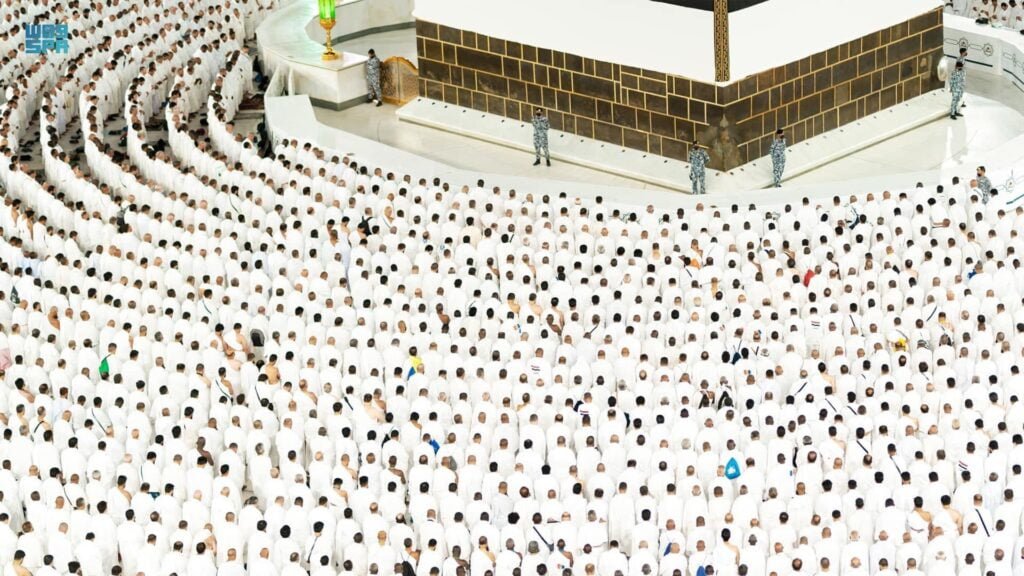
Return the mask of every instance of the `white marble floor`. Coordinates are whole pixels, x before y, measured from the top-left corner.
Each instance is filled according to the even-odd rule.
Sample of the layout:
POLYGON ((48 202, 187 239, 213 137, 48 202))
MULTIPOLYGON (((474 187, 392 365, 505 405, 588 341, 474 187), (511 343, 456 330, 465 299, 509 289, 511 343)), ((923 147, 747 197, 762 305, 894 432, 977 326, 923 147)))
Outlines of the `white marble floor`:
MULTIPOLYGON (((789 180, 785 185, 797 187, 854 179, 902 175, 937 169, 967 168, 979 164, 990 164, 989 157, 1007 158, 1007 153, 992 154, 1024 133, 1024 94, 1009 82, 998 78, 974 74, 969 80, 965 117, 957 121, 945 119, 935 121, 852 154, 789 180)), ((317 118, 324 123, 391 146, 462 169, 515 176, 534 176, 612 186, 628 186, 640 189, 660 189, 664 188, 581 166, 556 162, 552 167, 532 167, 532 154, 428 127, 399 121, 392 106, 381 107, 362 106, 339 112, 316 108, 317 118)), ((414 30, 402 30, 365 37, 346 43, 346 50, 363 50, 373 47, 382 55, 414 56, 414 30)))
MULTIPOLYGON (((875 144, 925 125, 948 115, 948 95, 940 90, 877 113, 841 128, 790 146, 787 155, 786 174, 789 180, 875 144)), ((688 163, 554 130, 549 135, 553 161, 565 162, 604 171, 650 184, 687 192, 693 190, 689 175, 691 167, 688 163)), ((510 120, 499 116, 423 98, 417 98, 397 111, 400 120, 452 132, 457 135, 495 143, 523 152, 532 153, 532 126, 527 122, 510 120)), ((770 160, 761 158, 725 172, 708 169, 706 178, 707 194, 718 194, 771 187, 773 182, 770 160)))
POLYGON ((516 176, 544 176, 551 179, 583 182, 612 186, 628 186, 643 189, 663 189, 630 179, 572 164, 555 162, 552 167, 533 167, 533 155, 514 150, 505 146, 482 141, 431 128, 399 121, 395 113, 396 107, 386 105, 379 108, 369 105, 364 105, 338 112, 321 108, 315 108, 316 117, 320 122, 393 147, 461 169, 516 176))
POLYGON ((985 164, 991 153, 1024 133, 1024 94, 1008 80, 977 74, 969 79, 967 106, 963 111, 965 116, 957 121, 941 119, 863 150, 791 180, 792 185, 813 184, 866 176, 896 174, 985 164))

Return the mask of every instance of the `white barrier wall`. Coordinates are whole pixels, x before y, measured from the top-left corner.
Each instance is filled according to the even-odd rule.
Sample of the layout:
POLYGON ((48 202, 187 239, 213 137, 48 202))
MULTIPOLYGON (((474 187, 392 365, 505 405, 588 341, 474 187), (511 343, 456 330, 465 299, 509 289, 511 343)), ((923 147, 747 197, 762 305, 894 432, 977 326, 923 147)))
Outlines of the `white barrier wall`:
POLYGON ((1012 30, 994 28, 989 26, 980 26, 968 18, 946 14, 945 19, 945 54, 953 59, 957 57, 961 46, 968 48, 968 69, 1007 77, 1016 86, 1024 92, 1024 35, 1012 30))

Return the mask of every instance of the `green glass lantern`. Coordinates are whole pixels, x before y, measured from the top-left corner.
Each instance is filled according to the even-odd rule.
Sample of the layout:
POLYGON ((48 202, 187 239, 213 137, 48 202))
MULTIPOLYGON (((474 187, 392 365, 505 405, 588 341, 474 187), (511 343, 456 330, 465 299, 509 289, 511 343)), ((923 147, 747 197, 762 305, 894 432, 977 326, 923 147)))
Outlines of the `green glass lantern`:
POLYGON ((333 0, 318 0, 318 8, 320 20, 326 20, 335 21, 335 5, 333 0))
POLYGON ((338 59, 337 53, 333 50, 331 42, 331 30, 334 26, 336 21, 335 17, 336 13, 335 0, 317 0, 318 4, 318 12, 320 25, 325 31, 326 38, 325 45, 325 51, 322 55, 322 60, 327 61, 338 59))

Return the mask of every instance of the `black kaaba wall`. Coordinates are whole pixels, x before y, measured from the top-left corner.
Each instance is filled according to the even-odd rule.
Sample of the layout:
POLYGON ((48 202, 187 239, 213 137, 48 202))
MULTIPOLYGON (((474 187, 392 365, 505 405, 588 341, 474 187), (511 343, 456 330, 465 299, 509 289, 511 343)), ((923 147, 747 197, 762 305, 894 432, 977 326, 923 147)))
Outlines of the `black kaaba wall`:
MULTIPOLYGON (((714 0, 654 0, 661 2, 691 8, 709 11, 713 11, 714 0)), ((730 12, 735 12, 767 1, 769 0, 729 0, 728 4, 730 12)))
POLYGON ((546 109, 552 129, 656 155, 685 161, 695 138, 710 148, 712 170, 729 170, 768 155, 775 129, 784 128, 792 145, 862 119, 944 86, 936 74, 938 62, 944 58, 942 8, 936 7, 926 13, 795 61, 720 86, 652 70, 626 66, 417 20, 419 94, 426 98, 523 121, 530 119, 538 106, 546 109))

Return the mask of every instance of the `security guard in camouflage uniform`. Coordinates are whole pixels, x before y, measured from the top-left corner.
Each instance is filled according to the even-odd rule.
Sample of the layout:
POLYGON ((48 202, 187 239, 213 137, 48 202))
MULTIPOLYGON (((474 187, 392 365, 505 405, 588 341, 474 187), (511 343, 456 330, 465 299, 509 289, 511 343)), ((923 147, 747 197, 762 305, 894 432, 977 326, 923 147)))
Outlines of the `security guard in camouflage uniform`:
POLYGON ((375 102, 378 107, 382 105, 382 100, 380 79, 381 69, 381 61, 376 55, 374 50, 370 49, 368 53, 369 58, 366 63, 366 76, 368 91, 368 102, 375 102))
POLYGON ((950 114, 950 118, 955 120, 962 115, 959 111, 960 106, 960 102, 963 96, 965 84, 965 70, 962 62, 957 62, 954 70, 950 78, 951 103, 950 114))
MULTIPOLYGON (((965 73, 966 75, 966 63, 968 52, 968 48, 962 46, 959 50, 959 55, 956 60, 956 63, 963 64, 965 73)), ((960 108, 966 107, 966 98, 961 98, 960 108)))
POLYGON ((695 139, 692 144, 688 159, 691 166, 690 171, 690 177, 693 195, 702 195, 706 193, 705 178, 705 171, 706 165, 710 160, 708 152, 695 139))
POLYGON ((547 166, 551 166, 548 139, 548 132, 550 128, 550 123, 548 118, 541 109, 537 109, 532 120, 533 130, 533 141, 536 155, 536 159, 533 165, 536 166, 540 164, 541 160, 541 153, 543 152, 547 166))
POLYGON ((777 129, 775 136, 770 148, 770 155, 772 160, 773 182, 775 187, 780 187, 783 173, 785 168, 786 156, 786 141, 784 133, 782 129, 777 129))

